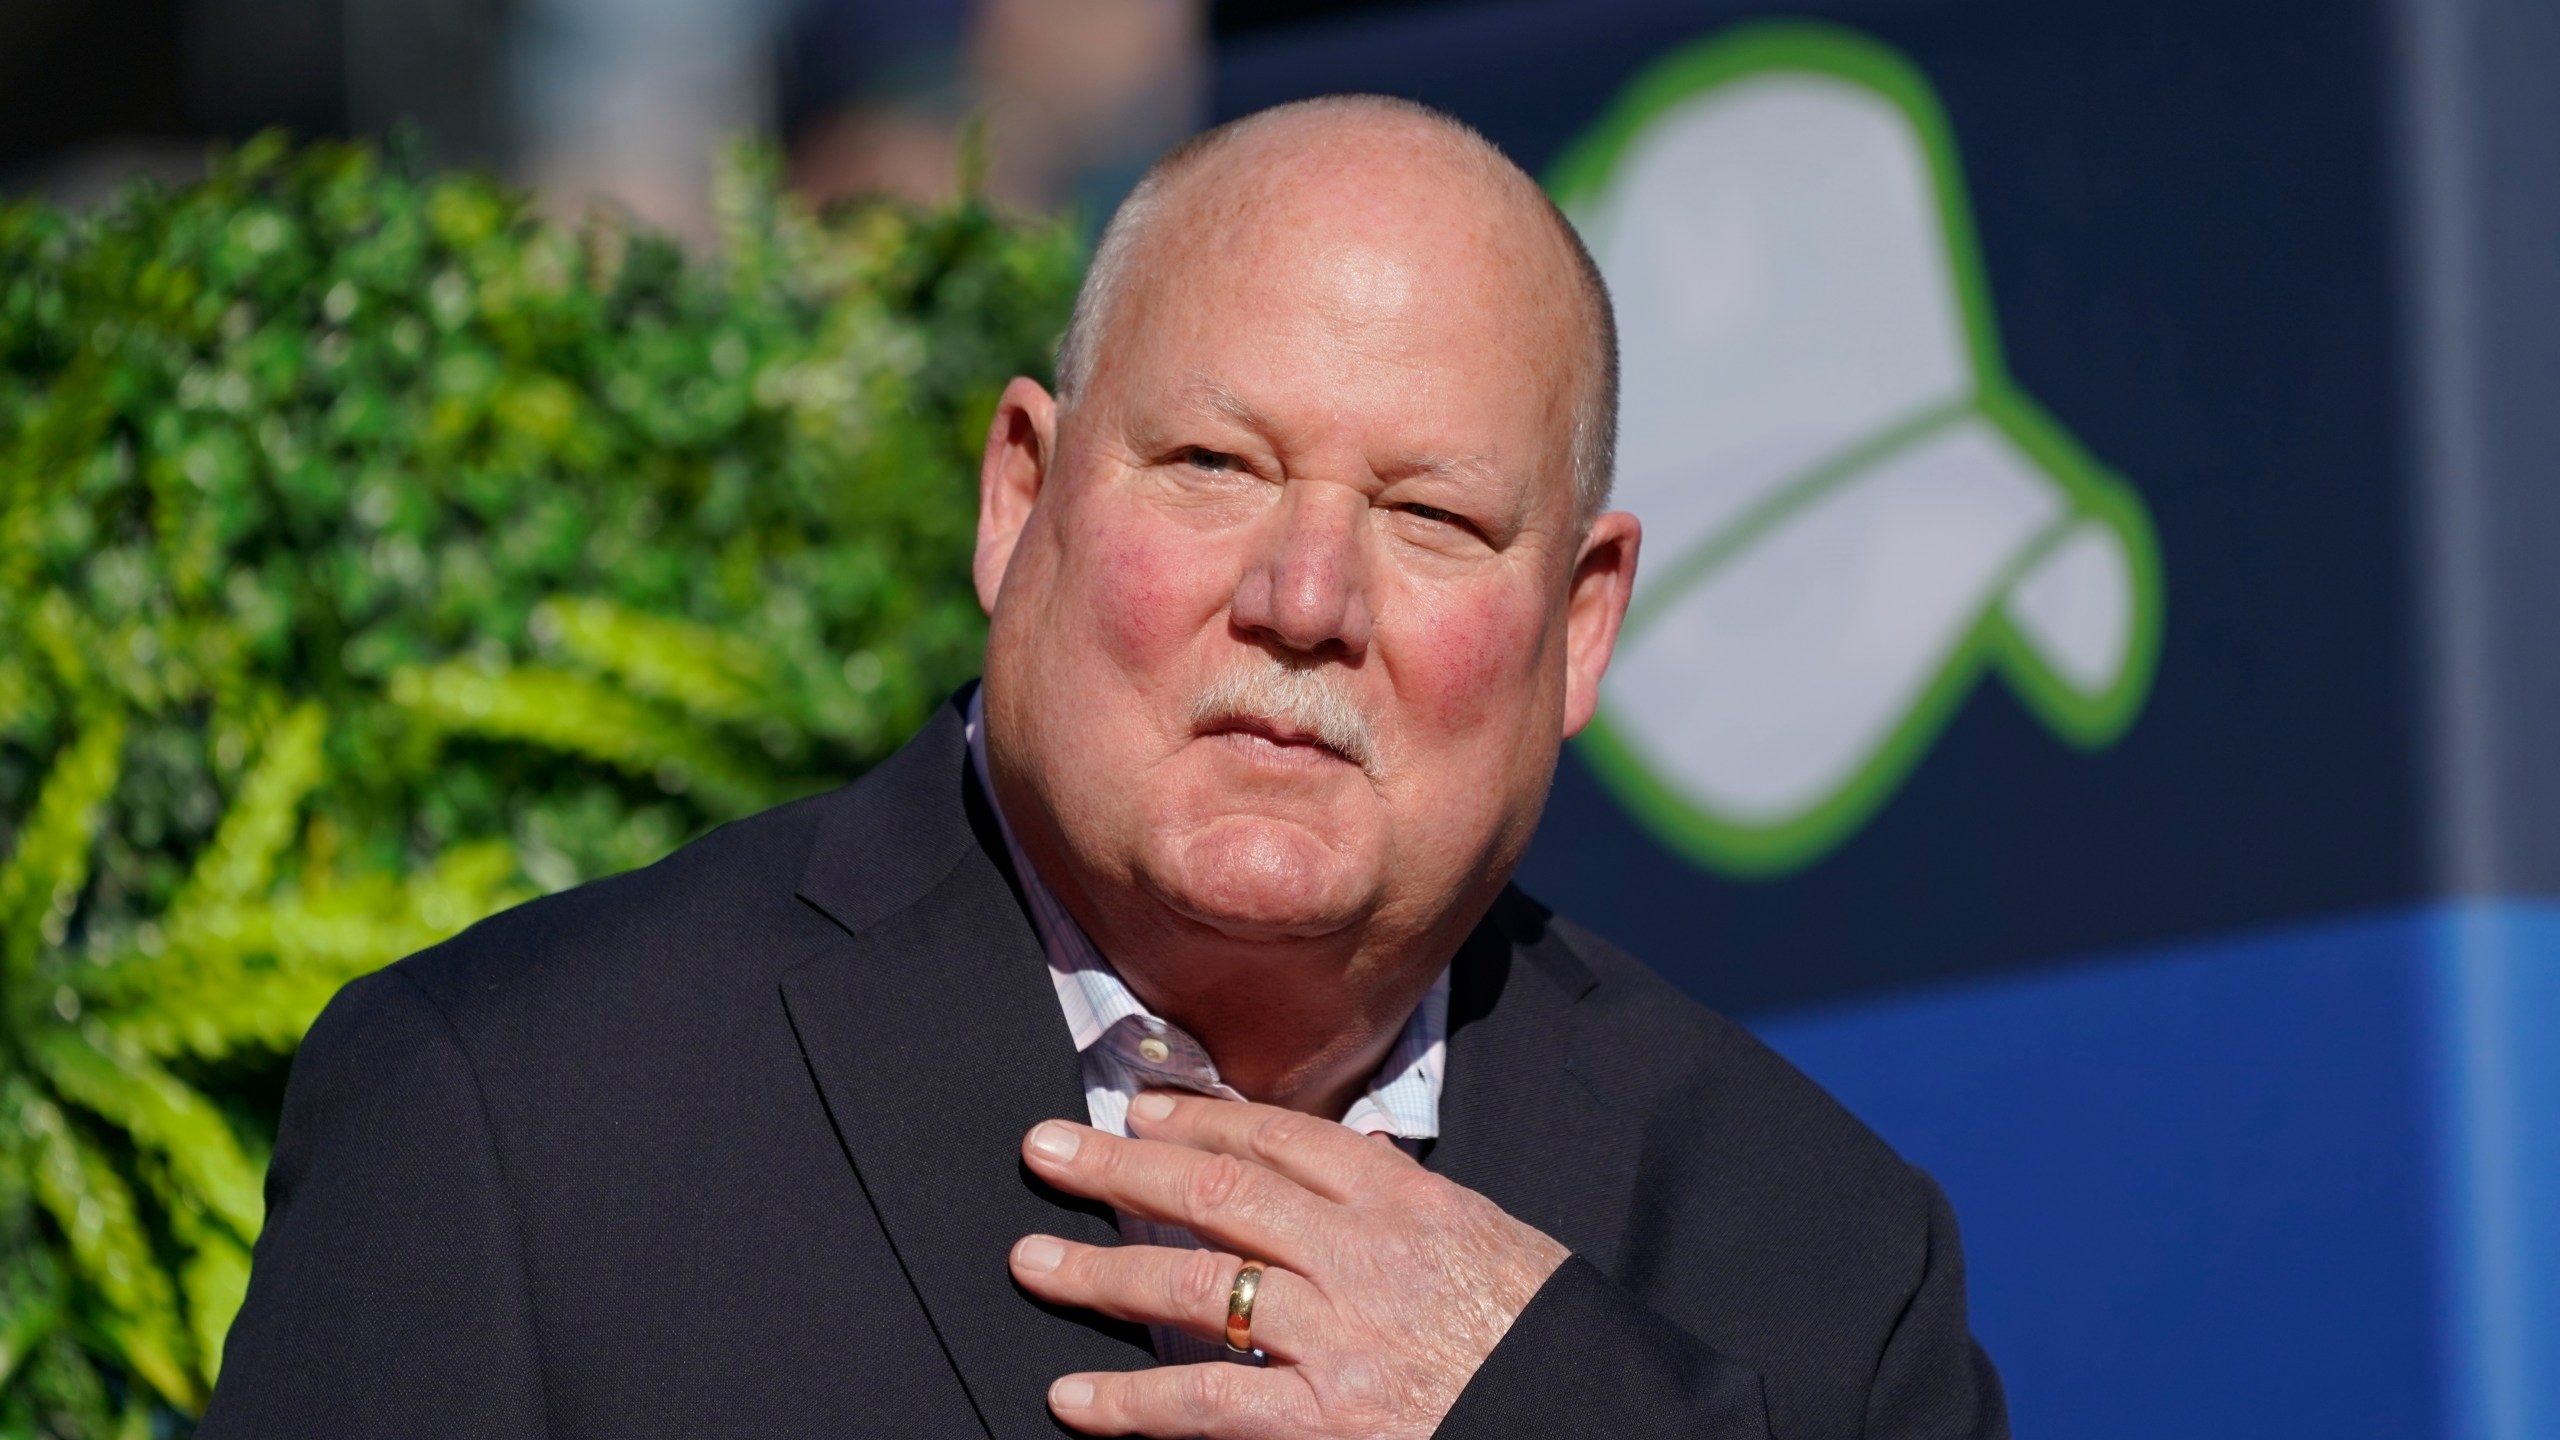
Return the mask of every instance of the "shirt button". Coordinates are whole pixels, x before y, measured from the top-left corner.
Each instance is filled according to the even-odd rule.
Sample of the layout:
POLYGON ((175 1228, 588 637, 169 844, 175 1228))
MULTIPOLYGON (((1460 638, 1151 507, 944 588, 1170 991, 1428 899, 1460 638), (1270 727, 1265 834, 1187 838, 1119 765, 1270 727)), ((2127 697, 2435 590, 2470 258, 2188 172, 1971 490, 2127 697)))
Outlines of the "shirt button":
POLYGON ((1171 1051, 1167 1043, 1159 1038, 1151 1036, 1141 1040, 1137 1048, 1141 1058, 1152 1064, 1161 1064, 1169 1059, 1171 1051))

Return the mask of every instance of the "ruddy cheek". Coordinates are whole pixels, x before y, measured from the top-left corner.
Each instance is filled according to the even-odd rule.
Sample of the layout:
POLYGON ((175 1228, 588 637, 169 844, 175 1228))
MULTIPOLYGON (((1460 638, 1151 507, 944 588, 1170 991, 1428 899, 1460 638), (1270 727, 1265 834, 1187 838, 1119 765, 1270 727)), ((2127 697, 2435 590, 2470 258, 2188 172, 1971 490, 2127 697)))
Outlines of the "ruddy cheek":
POLYGON ((1513 603, 1479 603, 1449 606, 1403 670, 1409 676, 1419 669, 1421 684, 1414 686, 1435 727, 1445 734, 1462 733, 1511 715, 1536 692, 1542 634, 1539 613, 1513 603))
POLYGON ((1141 670, 1183 648, 1222 607, 1234 587, 1231 573, 1221 585, 1214 547, 1201 546, 1194 536, 1156 534, 1141 524, 1094 535, 1090 584, 1086 587, 1093 609, 1088 619, 1105 651, 1123 666, 1141 670))

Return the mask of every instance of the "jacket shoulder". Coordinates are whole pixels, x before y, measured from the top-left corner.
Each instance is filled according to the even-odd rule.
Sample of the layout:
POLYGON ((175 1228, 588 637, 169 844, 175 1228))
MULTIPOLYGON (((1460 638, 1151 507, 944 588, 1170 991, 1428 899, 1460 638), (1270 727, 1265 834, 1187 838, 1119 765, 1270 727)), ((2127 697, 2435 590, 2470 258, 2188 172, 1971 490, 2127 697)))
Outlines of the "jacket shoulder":
POLYGON ((1802 1072, 1736 1023, 1687 998, 1627 954, 1569 921, 1556 920, 1550 930, 1589 970, 1593 982, 1580 1003, 1574 1064, 1640 1128, 1639 1157, 1611 1273, 1660 1311, 1682 1314, 1696 1337, 1763 1375, 1778 1433, 1855 1433, 1869 1422, 1869 1386, 1926 1292, 1954 1297, 1953 1337, 1962 1342, 1962 1258, 1944 1199, 1937 1186, 1802 1072))
POLYGON ((1649 1159, 1678 1171, 1698 1166, 1719 1176, 1716 1189, 1742 1184, 1777 1202, 1773 1214, 1800 1200, 1802 1224, 1829 1224, 1874 1238, 1886 1235, 1923 1247, 1937 1187, 1821 1086, 1737 1022, 1692 999, 1625 951, 1570 919, 1555 915, 1547 921, 1555 936, 1588 968, 1595 982, 1579 1007, 1592 1042, 1577 1046, 1576 1068, 1602 1073, 1645 1112, 1649 1159))
POLYGON ((794 899, 794 887, 826 807, 851 802, 846 790, 789 803, 715 829, 647 867, 592 881, 509 909, 391 967, 465 1030, 506 1013, 596 1014, 598 1004, 616 996, 681 1003, 692 990, 771 971, 806 951, 821 920, 794 899))

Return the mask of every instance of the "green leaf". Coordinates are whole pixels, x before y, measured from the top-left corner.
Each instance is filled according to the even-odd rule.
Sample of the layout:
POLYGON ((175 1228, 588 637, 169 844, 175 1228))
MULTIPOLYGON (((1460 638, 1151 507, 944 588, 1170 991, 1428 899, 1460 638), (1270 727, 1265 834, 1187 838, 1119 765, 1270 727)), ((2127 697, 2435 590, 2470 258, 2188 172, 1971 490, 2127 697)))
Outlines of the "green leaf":
POLYGON ((31 1289, 13 1287, 7 1313, 0 1315, 0 1389, 4 1389, 28 1356, 51 1334, 62 1318, 59 1299, 50 1293, 35 1293, 31 1289))
POLYGON ((446 730, 529 743, 599 761, 636 776, 650 778, 670 794, 695 790, 722 814, 744 813, 776 798, 772 788, 718 744, 665 713, 586 677, 532 665, 493 673, 469 662, 395 671, 389 689, 393 701, 446 730))
POLYGON ((605 599, 561 597, 546 602, 532 613, 535 633, 553 642, 569 657, 615 678, 637 695, 672 703, 704 719, 734 723, 772 714, 776 705, 775 664, 763 650, 740 637, 705 625, 633 611, 605 599))
POLYGON ((183 932, 211 908, 238 902, 263 893, 273 877, 276 859, 292 839, 301 802, 322 779, 325 711, 306 701, 279 723, 210 842, 204 847, 189 878, 169 908, 165 924, 171 932, 183 932))
POLYGON ((209 1391, 218 1379, 227 1334, 245 1298, 251 1271, 251 1251, 229 1232, 205 1218, 192 1206, 181 1206, 173 1215, 177 1236, 188 1252, 178 1274, 196 1348, 201 1378, 209 1391))
POLYGON ((110 1040, 62 1027, 48 1027, 29 1038, 28 1048, 37 1067, 67 1099, 122 1126, 138 1144, 163 1156, 179 1181, 242 1238, 254 1240, 264 1222, 262 1183, 219 1110, 197 1092, 139 1054, 125 1053, 110 1040))
POLYGON ((219 1059, 244 1045, 289 1049, 342 983, 442 940, 489 914, 530 897, 512 844, 494 841, 456 846, 425 870, 401 880, 376 875, 205 913, 189 931, 185 950, 172 945, 159 956, 133 956, 84 979, 82 990, 105 1004, 103 1020, 115 1042, 155 1057, 186 1053, 219 1059))
POLYGON ((47 944, 58 943, 87 876, 100 808, 116 788, 126 725, 119 715, 91 716, 79 737, 54 761, 5 868, 0 868, 0 952, 8 992, 18 994, 28 983, 37 953, 47 944))
POLYGON ((37 1147, 34 1182, 37 1198, 62 1229, 74 1262, 93 1290, 100 1312, 96 1326, 114 1345, 119 1359, 170 1403, 190 1413, 200 1405, 201 1393, 192 1369, 189 1337, 178 1316, 174 1289, 150 1246, 131 1187, 50 1101, 24 1092, 11 1097, 17 1121, 37 1147))

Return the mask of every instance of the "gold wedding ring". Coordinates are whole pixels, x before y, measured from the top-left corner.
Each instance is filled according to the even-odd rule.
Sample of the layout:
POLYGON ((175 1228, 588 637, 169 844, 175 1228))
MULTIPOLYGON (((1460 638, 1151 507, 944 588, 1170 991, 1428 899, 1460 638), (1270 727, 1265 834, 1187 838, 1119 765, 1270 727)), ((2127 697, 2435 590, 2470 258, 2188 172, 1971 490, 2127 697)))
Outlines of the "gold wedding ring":
POLYGON ((1251 1329, 1252 1317, 1261 1278, 1266 1267, 1262 1262, 1247 1260, 1241 1266, 1230 1288, 1225 1326, 1225 1342, 1230 1351, 1240 1354, 1252 1354, 1251 1329))

